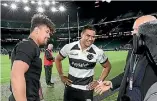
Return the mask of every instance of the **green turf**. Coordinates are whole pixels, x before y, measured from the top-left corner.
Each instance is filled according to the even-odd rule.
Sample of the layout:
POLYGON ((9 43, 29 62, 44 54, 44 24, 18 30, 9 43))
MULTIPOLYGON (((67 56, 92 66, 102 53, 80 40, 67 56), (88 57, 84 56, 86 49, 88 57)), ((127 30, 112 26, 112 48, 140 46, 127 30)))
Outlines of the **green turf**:
MULTIPOLYGON (((111 79, 111 78, 116 76, 117 75, 124 70, 123 69, 123 68, 125 64, 126 54, 127 56, 127 51, 108 51, 110 52, 105 52, 105 53, 109 58, 110 63, 111 61, 112 68, 110 73, 108 77, 107 78, 107 79, 111 79)), ((11 63, 9 59, 8 60, 8 56, 4 55, 1 55, 1 83, 7 83, 10 79, 10 70, 11 66, 10 62, 11 63)), ((97 64, 95 68, 95 78, 97 79, 99 76, 102 70, 102 68, 100 64, 97 64)), ((63 69, 66 74, 68 72, 68 68, 69 64, 68 65, 68 60, 67 57, 64 61, 63 59, 63 69)), ((55 65, 54 63, 53 74, 56 74, 57 76, 57 71, 55 67, 55 65)), ((42 77, 44 74, 44 69, 42 72, 42 77)), ((41 54, 41 58, 43 58, 43 54, 41 54)), ((54 55, 55 57, 57 53, 54 53, 54 55)))
MULTIPOLYGON (((111 71, 106 79, 111 79, 120 73, 124 71, 123 70, 125 65, 125 60, 127 55, 127 51, 108 51, 104 53, 108 56, 110 62, 111 62, 112 67, 111 71)), ((1 79, 1 84, 8 84, 10 80, 10 70, 11 66, 10 61, 6 55, 1 55, 1 76, 0 81, 1 79)), ((63 88, 59 88, 62 87, 62 84, 58 84, 60 83, 56 84, 54 89, 47 89, 45 86, 44 90, 44 94, 48 92, 51 94, 47 95, 43 95, 49 100, 45 100, 46 101, 62 101, 63 93, 63 88), (52 99, 52 95, 54 99, 52 100, 49 99, 52 99), (55 93, 53 92, 55 89, 55 93), (59 100, 55 100, 55 98, 57 99, 59 100)), ((98 79, 100 75, 103 68, 102 67, 100 64, 97 64, 95 68, 95 79, 98 79)), ((67 57, 64 61, 63 59, 63 70, 65 74, 67 74, 69 65, 67 57)), ((57 76, 58 75, 57 71, 55 67, 55 64, 53 67, 53 76, 57 76)), ((112 101, 109 99, 116 98, 117 94, 112 95, 115 97, 109 97, 103 101, 112 101)), ((43 67, 42 74, 42 78, 44 78, 44 69, 43 67)), ((41 58, 43 58, 43 52, 41 55, 41 58)), ((54 55, 55 57, 57 53, 54 53, 54 55)))

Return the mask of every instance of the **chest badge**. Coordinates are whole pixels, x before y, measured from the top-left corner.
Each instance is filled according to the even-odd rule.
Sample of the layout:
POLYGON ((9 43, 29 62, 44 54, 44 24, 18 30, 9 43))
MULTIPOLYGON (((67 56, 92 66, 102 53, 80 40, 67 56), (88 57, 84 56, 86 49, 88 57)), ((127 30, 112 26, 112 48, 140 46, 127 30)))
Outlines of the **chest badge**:
POLYGON ((87 57, 89 60, 92 60, 94 56, 92 55, 94 54, 88 54, 87 57))

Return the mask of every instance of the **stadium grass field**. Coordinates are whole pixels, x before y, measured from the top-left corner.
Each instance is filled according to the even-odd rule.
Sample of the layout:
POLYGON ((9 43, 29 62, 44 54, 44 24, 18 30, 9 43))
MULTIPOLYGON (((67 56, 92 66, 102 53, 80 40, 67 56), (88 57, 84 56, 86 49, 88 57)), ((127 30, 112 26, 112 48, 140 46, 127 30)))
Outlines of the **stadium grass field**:
MULTIPOLYGON (((44 67, 42 70, 41 82, 42 84, 43 90, 45 101, 62 101, 63 95, 63 89, 64 89, 63 85, 60 81, 58 75, 55 65, 53 67, 52 73, 53 80, 55 83, 54 88, 47 88, 45 82, 44 77, 44 67)), ((119 74, 124 71, 124 69, 126 58, 128 52, 126 51, 107 51, 104 53, 108 56, 110 63, 111 61, 112 68, 107 78, 105 79, 111 79, 119 74)), ((0 77, 1 83, 1 92, 3 96, 5 97, 1 96, 1 101, 7 101, 8 94, 9 90, 8 89, 10 78, 10 74, 11 62, 8 57, 8 55, 1 55, 1 79, 0 77)), ((95 74, 94 78, 97 79, 98 79, 102 70, 102 68, 100 64, 97 64, 95 68, 95 74)), ((62 65, 63 63, 63 70, 66 75, 68 73, 68 69, 69 63, 67 57, 65 60, 64 58, 62 65)), ((104 100, 105 101, 115 101, 117 94, 113 94, 115 95, 111 96, 104 100)), ((43 53, 41 53, 41 57, 43 60, 43 53)), ((55 57, 57 53, 54 53, 54 55, 55 57)))

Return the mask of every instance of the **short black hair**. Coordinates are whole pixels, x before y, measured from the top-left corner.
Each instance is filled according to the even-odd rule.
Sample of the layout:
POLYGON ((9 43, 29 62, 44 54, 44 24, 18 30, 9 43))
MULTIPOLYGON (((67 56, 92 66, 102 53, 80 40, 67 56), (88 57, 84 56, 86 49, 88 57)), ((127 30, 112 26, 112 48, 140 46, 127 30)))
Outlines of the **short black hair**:
POLYGON ((30 32, 32 32, 33 31, 35 27, 42 25, 45 25, 50 28, 50 31, 53 32, 55 31, 55 26, 53 22, 45 15, 40 13, 36 14, 35 13, 31 20, 31 25, 30 32))
POLYGON ((96 32, 96 30, 93 25, 85 25, 82 30, 82 32, 83 32, 88 29, 88 30, 92 30, 96 32))

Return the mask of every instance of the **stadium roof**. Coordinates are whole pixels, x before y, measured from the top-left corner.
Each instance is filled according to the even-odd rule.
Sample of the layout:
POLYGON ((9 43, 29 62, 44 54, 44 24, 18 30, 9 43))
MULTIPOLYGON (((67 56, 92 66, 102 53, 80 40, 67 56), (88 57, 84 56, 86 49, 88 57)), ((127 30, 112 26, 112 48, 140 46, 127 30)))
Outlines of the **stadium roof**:
MULTIPOLYGON (((157 2, 155 1, 111 1, 110 3, 104 2, 98 1, 100 2, 90 1, 76 1, 72 0, 74 1, 58 1, 58 5, 56 7, 60 4, 65 5, 66 9, 66 11, 61 13, 62 12, 51 12, 50 7, 45 7, 45 11, 44 13, 50 17, 55 23, 60 24, 67 22, 67 15, 70 15, 70 20, 76 22, 77 20, 76 21, 77 18, 76 13, 79 12, 79 16, 80 20, 85 19, 94 18, 94 23, 98 23, 101 19, 104 19, 106 21, 111 21, 117 18, 118 17, 124 18, 131 17, 135 16, 139 14, 148 14, 157 12, 157 8, 156 6, 157 2)), ((2 0, 1 3, 1 19, 4 20, 20 21, 29 22, 33 14, 37 13, 35 9, 36 9, 38 5, 37 2, 33 5, 30 0, 29 1, 27 4, 22 3, 22 1, 19 3, 12 1, 4 1, 2 0), (16 10, 11 10, 10 7, 11 3, 17 3, 17 6, 20 7, 16 10), (29 6, 32 9, 28 12, 25 12, 23 8, 24 8, 25 5, 29 6), (8 6, 4 6, 5 3, 9 5, 8 6)), ((53 6, 52 4, 51 7, 53 6)), ((41 0, 37 0, 39 1, 41 0)), ((47 0, 43 0, 45 1, 47 0)))

